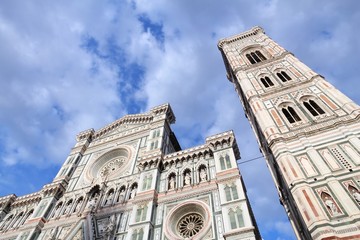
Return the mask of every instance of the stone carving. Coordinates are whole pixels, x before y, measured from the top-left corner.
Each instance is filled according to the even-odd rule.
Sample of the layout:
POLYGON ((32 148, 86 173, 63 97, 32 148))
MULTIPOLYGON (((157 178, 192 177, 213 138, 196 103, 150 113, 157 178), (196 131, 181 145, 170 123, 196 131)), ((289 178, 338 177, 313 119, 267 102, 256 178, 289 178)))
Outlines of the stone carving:
POLYGON ((191 184, 191 177, 189 172, 188 171, 185 175, 185 179, 184 183, 186 183, 183 185, 187 185, 186 186, 191 184))
POLYGON ((111 236, 112 233, 115 227, 115 219, 114 221, 113 217, 110 217, 108 221, 105 225, 103 229, 104 235, 107 236, 111 236))
POLYGON ((123 187, 120 191, 118 198, 118 202, 122 203, 125 199, 124 194, 125 196, 125 190, 123 187))
POLYGON ((169 191, 171 189, 175 189, 175 176, 171 176, 169 180, 169 191))
POLYGON ((87 204, 87 208, 91 210, 93 212, 95 210, 97 202, 99 195, 97 192, 88 202, 87 204))
POLYGON ((352 196, 356 201, 359 205, 360 203, 360 195, 359 190, 350 184, 348 186, 348 190, 352 196))
POLYGON ((104 205, 110 205, 111 204, 113 200, 114 192, 112 191, 110 192, 109 192, 106 200, 104 205))
POLYGON ((136 196, 137 186, 134 186, 131 191, 129 197, 129 199, 132 199, 136 196))
POLYGON ((341 213, 335 202, 332 197, 328 194, 324 192, 322 192, 321 195, 322 199, 330 213, 334 216, 341 214, 341 213))
POLYGON ((200 181, 202 182, 207 181, 207 174, 204 168, 203 167, 200 171, 200 181))

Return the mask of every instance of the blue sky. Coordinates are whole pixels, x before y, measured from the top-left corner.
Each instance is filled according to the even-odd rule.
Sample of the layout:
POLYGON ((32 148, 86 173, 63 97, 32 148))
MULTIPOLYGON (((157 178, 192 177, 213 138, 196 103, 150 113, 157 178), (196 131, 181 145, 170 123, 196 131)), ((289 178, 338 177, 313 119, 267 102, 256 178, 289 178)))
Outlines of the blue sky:
MULTIPOLYGON (((172 105, 177 121, 173 128, 183 149, 203 143, 206 136, 231 129, 235 130, 242 157, 240 162, 260 156, 257 144, 231 84, 227 79, 221 56, 217 48, 218 40, 247 30, 256 25, 262 26, 268 35, 358 103, 360 103, 358 74, 360 49, 360 35, 357 31, 360 23, 360 2, 354 0, 334 1, 294 1, 280 0, 216 1, 194 0, 190 1, 140 0, 114 1, 29 1, 5 0, 0 2, 0 196, 14 193, 18 196, 40 190, 45 183, 50 183, 75 142, 77 132, 90 128, 98 129, 126 114, 146 111, 154 106, 168 102, 172 105)), ((295 239, 292 230, 282 207, 279 203, 276 191, 263 159, 259 159, 240 165, 252 206, 264 239, 295 239)))

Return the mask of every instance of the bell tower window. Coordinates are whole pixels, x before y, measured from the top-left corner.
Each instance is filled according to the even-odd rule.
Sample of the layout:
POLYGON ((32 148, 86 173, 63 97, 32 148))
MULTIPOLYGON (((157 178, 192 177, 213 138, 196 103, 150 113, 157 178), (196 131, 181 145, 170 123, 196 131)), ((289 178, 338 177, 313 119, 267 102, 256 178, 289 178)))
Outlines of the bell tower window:
POLYGON ((280 79, 282 82, 286 82, 292 80, 292 78, 284 71, 280 71, 282 72, 279 72, 276 74, 280 79))
POLYGON ((267 60, 266 59, 266 58, 259 50, 255 50, 257 51, 251 52, 245 55, 250 62, 251 64, 255 64, 259 62, 267 60))
POLYGON ((266 89, 267 88, 273 86, 274 86, 274 85, 270 78, 266 76, 267 77, 260 78, 260 80, 266 89))
POLYGON ((320 115, 325 114, 325 113, 315 101, 311 100, 307 101, 303 102, 303 103, 306 108, 313 116, 317 116, 320 115))
POLYGON ((301 121, 301 119, 295 111, 291 106, 286 107, 282 108, 282 111, 285 116, 289 122, 290 123, 294 123, 300 121, 301 121))

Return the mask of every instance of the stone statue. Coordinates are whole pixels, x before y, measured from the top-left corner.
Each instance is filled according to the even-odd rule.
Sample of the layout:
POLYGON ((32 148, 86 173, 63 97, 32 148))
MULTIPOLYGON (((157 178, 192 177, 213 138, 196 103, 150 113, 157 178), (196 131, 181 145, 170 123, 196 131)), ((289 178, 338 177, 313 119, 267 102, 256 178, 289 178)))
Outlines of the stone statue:
POLYGON ((114 192, 110 192, 107 197, 105 204, 106 205, 110 205, 112 203, 114 192))
POLYGON ((336 215, 340 213, 334 201, 329 197, 325 197, 325 200, 324 201, 326 205, 333 215, 336 215))
POLYGON ((174 189, 175 187, 175 178, 176 177, 172 176, 171 177, 169 180, 169 189, 174 189))
POLYGON ((206 181, 207 180, 207 176, 206 172, 204 168, 202 168, 200 172, 200 178, 201 182, 206 181))
POLYGON ((122 203, 124 200, 124 194, 125 190, 122 188, 119 194, 118 198, 118 202, 122 203))
POLYGON ((357 190, 353 189, 352 191, 352 195, 357 202, 360 203, 360 194, 357 190))
POLYGON ((91 211, 95 210, 97 201, 98 199, 98 193, 96 193, 89 201, 87 204, 87 208, 91 210, 91 211))
POLYGON ((107 236, 111 235, 111 234, 113 231, 115 227, 115 222, 113 218, 112 217, 110 218, 109 219, 107 223, 104 227, 103 230, 105 234, 105 236, 107 236))
POLYGON ((83 200, 84 199, 80 199, 77 204, 75 208, 75 211, 73 212, 78 212, 80 210, 83 200))
POLYGON ((129 199, 133 199, 136 195, 137 188, 138 187, 134 186, 130 193, 129 199))
POLYGON ((185 185, 190 185, 191 183, 191 177, 189 172, 187 172, 185 176, 185 185))

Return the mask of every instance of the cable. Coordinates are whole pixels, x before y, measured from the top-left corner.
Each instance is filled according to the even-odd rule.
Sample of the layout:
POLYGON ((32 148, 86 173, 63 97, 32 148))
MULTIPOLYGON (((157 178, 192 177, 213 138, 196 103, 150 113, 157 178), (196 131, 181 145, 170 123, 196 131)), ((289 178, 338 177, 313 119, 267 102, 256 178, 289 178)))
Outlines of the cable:
POLYGON ((261 156, 257 157, 243 161, 240 162, 239 160, 238 163, 239 165, 245 163, 253 161, 264 157, 265 156, 261 156))

